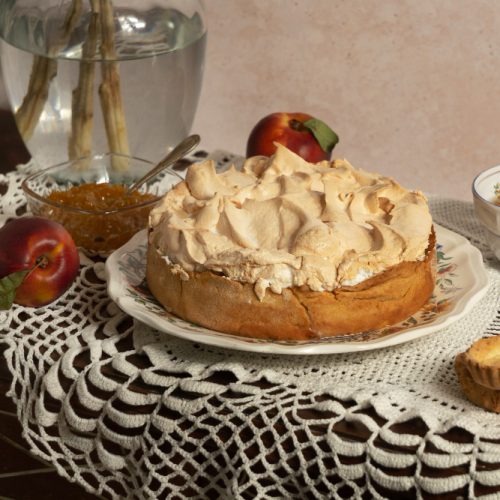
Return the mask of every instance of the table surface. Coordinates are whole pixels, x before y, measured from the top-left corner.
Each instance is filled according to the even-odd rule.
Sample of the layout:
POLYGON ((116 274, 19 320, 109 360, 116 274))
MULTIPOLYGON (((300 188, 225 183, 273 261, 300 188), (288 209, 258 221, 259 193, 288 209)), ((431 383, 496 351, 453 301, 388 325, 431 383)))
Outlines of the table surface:
MULTIPOLYGON (((58 476, 54 468, 49 464, 31 455, 21 434, 21 427, 17 419, 15 407, 5 394, 9 388, 10 374, 3 362, 0 367, 0 451, 3 457, 9 457, 9 460, 0 461, 0 498, 32 498, 34 489, 39 499, 61 498, 69 496, 80 499, 97 498, 75 485, 58 476), (29 477, 29 481, 23 480, 24 476, 29 477)), ((29 156, 18 134, 11 114, 6 111, 0 111, 0 139, 2 143, 0 147, 0 171, 5 172, 13 169, 17 163, 28 161, 29 156)), ((349 439, 356 442, 366 442, 370 435, 369 430, 358 423, 342 421, 333 430, 345 439, 349 439)), ((423 435, 426 431, 426 424, 418 418, 413 421, 401 424, 399 432, 423 435)), ((472 436, 458 428, 453 428, 446 434, 446 439, 460 443, 470 442, 472 436)), ((444 478, 464 472, 461 465, 439 471, 439 476, 444 478)), ((381 489, 380 493, 388 498, 412 498, 412 492, 405 495, 381 489)), ((439 497, 443 499, 467 496, 467 486, 459 490, 439 497)), ((397 453, 398 448, 378 438, 377 447, 397 453)), ((382 418, 373 411, 371 417, 378 420, 382 418)), ((477 491, 478 494, 493 492, 485 488, 485 491, 477 491)), ((400 471, 406 473, 412 471, 400 471)))

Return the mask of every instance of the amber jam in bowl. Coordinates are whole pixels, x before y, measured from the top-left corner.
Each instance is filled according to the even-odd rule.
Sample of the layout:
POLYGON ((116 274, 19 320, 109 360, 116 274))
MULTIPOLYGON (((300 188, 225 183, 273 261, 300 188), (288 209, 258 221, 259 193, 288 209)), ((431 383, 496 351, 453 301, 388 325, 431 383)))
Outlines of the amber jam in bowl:
POLYGON ((107 255, 127 242, 134 234, 147 226, 149 213, 164 193, 183 178, 171 170, 167 170, 132 194, 127 194, 126 189, 154 166, 151 162, 137 158, 109 153, 63 163, 34 173, 25 178, 22 185, 30 209, 33 214, 55 220, 63 224, 70 233, 78 246, 91 254, 107 255))

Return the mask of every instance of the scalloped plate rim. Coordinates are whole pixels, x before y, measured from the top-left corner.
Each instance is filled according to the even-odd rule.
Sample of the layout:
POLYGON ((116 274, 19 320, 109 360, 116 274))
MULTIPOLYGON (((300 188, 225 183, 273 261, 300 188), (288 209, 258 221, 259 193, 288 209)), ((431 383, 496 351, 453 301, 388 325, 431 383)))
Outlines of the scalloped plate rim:
POLYGON ((163 318, 139 304, 126 294, 129 284, 126 278, 119 268, 119 260, 146 242, 146 230, 141 231, 125 244, 110 255, 107 260, 105 266, 109 294, 122 310, 142 322, 162 332, 193 342, 242 351, 271 354, 302 355, 312 355, 357 352, 384 348, 408 342, 442 330, 466 315, 485 294, 488 288, 488 278, 480 251, 462 236, 442 226, 434 224, 438 240, 443 239, 453 244, 448 251, 455 252, 462 261, 460 268, 461 272, 468 271, 469 284, 468 288, 453 305, 452 309, 440 315, 430 322, 412 327, 371 340, 351 342, 335 342, 284 344, 271 341, 253 340, 222 333, 189 323, 179 318, 177 322, 189 325, 189 330, 180 326, 169 323, 163 318))

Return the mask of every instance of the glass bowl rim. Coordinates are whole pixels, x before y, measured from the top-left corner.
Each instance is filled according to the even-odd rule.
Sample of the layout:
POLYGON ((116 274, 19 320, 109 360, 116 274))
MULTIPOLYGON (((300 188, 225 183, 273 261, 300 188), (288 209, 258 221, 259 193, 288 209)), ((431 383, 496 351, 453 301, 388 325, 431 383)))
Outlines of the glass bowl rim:
MULTIPOLYGON (((108 210, 95 210, 83 209, 66 205, 50 200, 35 192, 27 184, 35 179, 62 167, 80 161, 88 159, 100 159, 113 156, 120 157, 149 164, 153 167, 154 163, 148 160, 138 157, 117 153, 109 152, 90 155, 71 160, 68 160, 32 173, 22 180, 21 187, 25 194, 47 205, 69 212, 85 215, 108 215, 126 212, 151 205, 155 205, 164 195, 156 195, 155 199, 145 201, 124 207, 108 210)), ((180 181, 184 180, 181 176, 171 169, 168 168, 163 171, 177 177, 180 181)))

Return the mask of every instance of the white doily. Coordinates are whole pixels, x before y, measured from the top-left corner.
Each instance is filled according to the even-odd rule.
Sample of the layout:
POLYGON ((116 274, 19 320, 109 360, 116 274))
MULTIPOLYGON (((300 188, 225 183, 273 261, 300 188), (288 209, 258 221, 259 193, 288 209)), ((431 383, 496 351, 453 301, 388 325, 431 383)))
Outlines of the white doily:
MULTIPOLYGON (((191 343, 156 332, 123 314, 107 296, 102 263, 82 258, 81 273, 71 289, 58 301, 42 309, 29 309, 18 306, 0 314, 0 340, 8 345, 5 357, 14 380, 10 391, 31 450, 56 466, 60 474, 96 493, 111 498, 258 498, 423 497, 450 492, 472 498, 500 491, 500 417, 469 404, 461 392, 453 369, 454 356, 482 336, 500 334, 500 264, 494 261, 469 203, 431 198, 432 212, 436 222, 464 235, 483 252, 491 283, 488 293, 472 313, 450 327, 417 341, 378 351, 325 356, 288 357, 242 353, 191 343)), ((24 198, 20 189, 20 172, 0 176, 0 223, 24 212, 24 198)))

